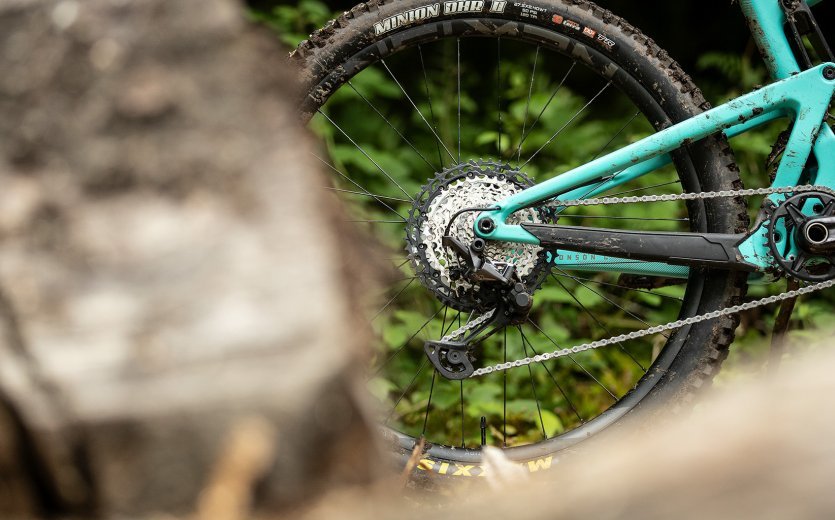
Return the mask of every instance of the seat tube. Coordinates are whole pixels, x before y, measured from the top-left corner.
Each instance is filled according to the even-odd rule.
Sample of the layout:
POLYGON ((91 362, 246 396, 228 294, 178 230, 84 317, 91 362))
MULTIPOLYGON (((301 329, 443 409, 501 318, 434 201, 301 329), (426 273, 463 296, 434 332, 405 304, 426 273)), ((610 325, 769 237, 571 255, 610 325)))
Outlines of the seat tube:
MULTIPOLYGON (((784 30, 786 19, 785 14, 780 4, 780 0, 740 0, 740 6, 748 22, 749 28, 770 73, 773 79, 785 79, 796 73, 800 72, 800 67, 789 43, 784 30)), ((811 5, 819 2, 810 2, 811 5)))

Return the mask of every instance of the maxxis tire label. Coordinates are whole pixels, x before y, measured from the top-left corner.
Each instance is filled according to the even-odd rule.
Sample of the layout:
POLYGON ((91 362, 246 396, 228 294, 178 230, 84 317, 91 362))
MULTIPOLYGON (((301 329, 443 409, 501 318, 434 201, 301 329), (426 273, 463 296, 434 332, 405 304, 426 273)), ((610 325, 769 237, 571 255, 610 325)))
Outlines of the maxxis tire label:
POLYGON ((379 37, 397 30, 428 22, 443 17, 478 14, 487 16, 503 15, 523 21, 539 22, 541 26, 559 28, 566 33, 574 33, 578 36, 589 40, 606 49, 614 49, 616 42, 599 30, 583 24, 563 14, 552 12, 545 8, 527 3, 502 0, 456 0, 430 3, 388 16, 373 24, 373 36, 379 37))

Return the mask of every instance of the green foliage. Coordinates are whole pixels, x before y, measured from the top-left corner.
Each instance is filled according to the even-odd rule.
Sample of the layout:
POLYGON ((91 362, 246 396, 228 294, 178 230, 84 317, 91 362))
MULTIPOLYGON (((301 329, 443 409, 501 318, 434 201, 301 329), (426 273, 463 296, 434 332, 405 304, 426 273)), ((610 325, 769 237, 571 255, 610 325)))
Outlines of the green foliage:
POLYGON ((250 10, 249 15, 252 20, 262 23, 274 30, 279 34, 283 42, 292 47, 296 46, 311 33, 325 24, 333 16, 330 8, 324 3, 318 0, 302 0, 293 5, 278 5, 268 11, 250 10))
POLYGON ((726 53, 712 52, 701 55, 697 62, 697 68, 702 71, 716 70, 732 84, 737 85, 736 89, 727 93, 729 99, 764 84, 768 81, 766 72, 763 66, 755 63, 751 60, 750 54, 726 53))

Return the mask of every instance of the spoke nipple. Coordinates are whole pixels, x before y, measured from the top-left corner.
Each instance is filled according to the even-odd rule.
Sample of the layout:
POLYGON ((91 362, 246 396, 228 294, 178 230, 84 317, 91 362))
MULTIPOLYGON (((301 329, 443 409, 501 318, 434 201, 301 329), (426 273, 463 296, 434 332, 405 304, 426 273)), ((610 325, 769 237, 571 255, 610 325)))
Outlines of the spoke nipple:
POLYGON ((481 438, 481 445, 482 447, 486 445, 486 436, 487 424, 486 417, 482 416, 480 420, 481 438))

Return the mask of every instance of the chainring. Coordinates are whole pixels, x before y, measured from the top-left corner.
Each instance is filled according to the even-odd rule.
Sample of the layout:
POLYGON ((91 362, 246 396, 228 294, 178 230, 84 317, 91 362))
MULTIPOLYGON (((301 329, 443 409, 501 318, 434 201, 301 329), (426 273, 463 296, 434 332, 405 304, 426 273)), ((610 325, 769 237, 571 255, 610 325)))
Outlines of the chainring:
POLYGON ((791 215, 799 215, 808 202, 819 201, 813 205, 814 217, 827 217, 835 215, 835 196, 824 192, 812 191, 793 195, 771 211, 770 220, 768 227, 768 245, 775 261, 787 276, 810 282, 816 282, 828 280, 835 278, 835 257, 824 257, 805 254, 794 246, 793 236, 800 224, 791 215))
MULTIPOLYGON (((493 284, 473 281, 462 275, 467 270, 455 254, 443 246, 442 239, 452 219, 449 233, 465 243, 470 243, 476 238, 473 229, 478 210, 455 215, 464 208, 487 207, 534 184, 528 177, 505 164, 488 161, 469 161, 449 168, 435 175, 422 189, 410 210, 406 228, 406 248, 414 271, 420 282, 431 291, 442 303, 462 312, 484 312, 497 306, 501 300, 501 289, 493 284)), ((485 250, 485 257, 494 263, 514 265, 519 276, 531 294, 537 289, 549 272, 547 251, 535 245, 488 241, 485 250)), ((542 206, 521 210, 507 219, 508 224, 533 223, 555 223, 557 219, 553 208, 542 206)))

